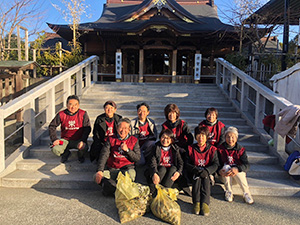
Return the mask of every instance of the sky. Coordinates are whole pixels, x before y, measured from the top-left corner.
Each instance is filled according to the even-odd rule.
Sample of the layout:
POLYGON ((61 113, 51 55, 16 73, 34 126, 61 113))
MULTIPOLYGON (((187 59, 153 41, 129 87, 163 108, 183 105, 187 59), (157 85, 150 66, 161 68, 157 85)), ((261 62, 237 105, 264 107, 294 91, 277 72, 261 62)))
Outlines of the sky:
MULTIPOLYGON (((41 7, 44 11, 44 16, 40 23, 40 30, 44 30, 47 32, 54 32, 47 26, 46 22, 56 24, 67 24, 63 17, 62 13, 55 9, 54 4, 59 5, 62 9, 64 7, 60 0, 42 0, 41 7)), ((85 0, 85 4, 88 6, 84 15, 82 15, 81 20, 82 23, 87 22, 91 22, 95 21, 100 18, 103 8, 103 4, 105 4, 107 0, 85 0)), ((221 21, 225 23, 229 24, 228 16, 230 13, 234 0, 215 0, 215 4, 218 9, 218 14, 221 21)), ((291 28, 290 38, 292 38, 296 35, 296 31, 298 31, 298 28, 291 28)), ((283 42, 282 41, 282 37, 281 32, 283 31, 279 29, 275 35, 278 35, 279 41, 283 42)), ((269 0, 260 0, 261 4, 265 4, 269 0)))

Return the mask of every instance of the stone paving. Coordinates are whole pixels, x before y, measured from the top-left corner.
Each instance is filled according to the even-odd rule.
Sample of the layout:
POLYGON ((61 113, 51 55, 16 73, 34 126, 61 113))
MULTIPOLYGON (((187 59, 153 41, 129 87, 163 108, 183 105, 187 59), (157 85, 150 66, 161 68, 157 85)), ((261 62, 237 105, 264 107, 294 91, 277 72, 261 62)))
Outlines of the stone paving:
MULTIPOLYGON (((114 199, 103 197, 100 191, 90 190, 47 189, 0 188, 0 224, 5 225, 20 224, 18 225, 53 224, 120 224, 117 210, 115 206, 114 199)), ((182 212, 181 225, 190 224, 204 224, 208 225, 241 224, 288 225, 299 224, 300 212, 300 197, 276 197, 254 196, 255 203, 252 205, 245 204, 240 196, 236 196, 233 203, 224 202, 222 195, 216 195, 211 198, 211 214, 207 217, 192 214, 191 198, 180 194, 178 202, 181 207, 182 212)), ((153 224, 167 224, 154 217, 150 212, 144 216, 126 224, 130 225, 153 224)))

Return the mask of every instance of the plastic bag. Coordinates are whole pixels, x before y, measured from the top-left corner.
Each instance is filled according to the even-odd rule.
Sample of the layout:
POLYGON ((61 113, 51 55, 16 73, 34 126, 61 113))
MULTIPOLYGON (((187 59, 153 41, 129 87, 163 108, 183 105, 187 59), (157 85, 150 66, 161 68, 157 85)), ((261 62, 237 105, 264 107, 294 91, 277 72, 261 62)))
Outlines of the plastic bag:
POLYGON ((178 191, 177 189, 168 188, 164 188, 160 185, 156 185, 157 191, 157 195, 153 200, 150 206, 152 213, 157 217, 165 221, 174 225, 179 225, 181 220, 181 211, 180 207, 176 201, 175 200, 177 199, 178 191))
POLYGON ((132 182, 131 178, 126 171, 125 176, 120 172, 117 179, 118 179, 117 186, 115 194, 115 198, 116 206, 118 209, 119 216, 120 218, 120 222, 123 223, 133 220, 144 215, 149 207, 150 190, 148 186, 146 186, 136 183, 132 182), (132 191, 134 194, 129 193, 132 191))

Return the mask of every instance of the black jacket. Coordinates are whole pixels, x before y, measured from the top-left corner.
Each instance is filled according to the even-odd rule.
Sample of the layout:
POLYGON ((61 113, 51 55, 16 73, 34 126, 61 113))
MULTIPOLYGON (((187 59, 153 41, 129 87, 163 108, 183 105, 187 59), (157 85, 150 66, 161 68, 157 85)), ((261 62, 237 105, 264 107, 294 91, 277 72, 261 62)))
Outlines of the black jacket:
MULTIPOLYGON (((98 159, 100 151, 102 148, 105 142, 105 136, 107 128, 106 121, 105 123, 106 116, 105 112, 97 117, 94 124, 93 133, 93 142, 91 146, 90 153, 90 157, 91 161, 98 159)), ((118 121, 123 117, 117 114, 114 114, 114 118, 113 116, 114 122, 114 131, 116 132, 118 121)))
MULTIPOLYGON (((158 167, 160 162, 161 156, 161 148, 162 146, 160 142, 157 142, 154 146, 152 151, 152 155, 149 167, 150 169, 150 175, 151 177, 155 174, 153 173, 158 173, 158 167)), ((171 145, 171 147, 173 159, 174 166, 177 168, 177 173, 178 171, 181 175, 182 173, 182 172, 184 164, 180 154, 180 147, 179 147, 176 145, 171 145)))

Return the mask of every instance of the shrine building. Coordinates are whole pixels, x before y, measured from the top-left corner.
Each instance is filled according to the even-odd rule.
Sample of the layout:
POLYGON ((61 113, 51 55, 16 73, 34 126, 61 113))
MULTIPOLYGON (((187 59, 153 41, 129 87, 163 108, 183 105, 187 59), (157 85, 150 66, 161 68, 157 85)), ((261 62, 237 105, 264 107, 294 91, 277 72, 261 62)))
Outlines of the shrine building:
MULTIPOLYGON (((80 24, 78 30, 80 34, 79 40, 82 46, 84 55, 98 55, 100 59, 98 69, 99 80, 118 80, 136 82, 170 82, 174 83, 191 82, 196 82, 213 79, 215 73, 214 58, 223 57, 234 50, 238 45, 238 35, 233 26, 222 23, 219 19, 217 12, 217 8, 214 4, 214 0, 107 0, 100 18, 94 22, 80 24)), ((48 24, 51 29, 68 41, 73 40, 72 31, 68 25, 48 24)))

